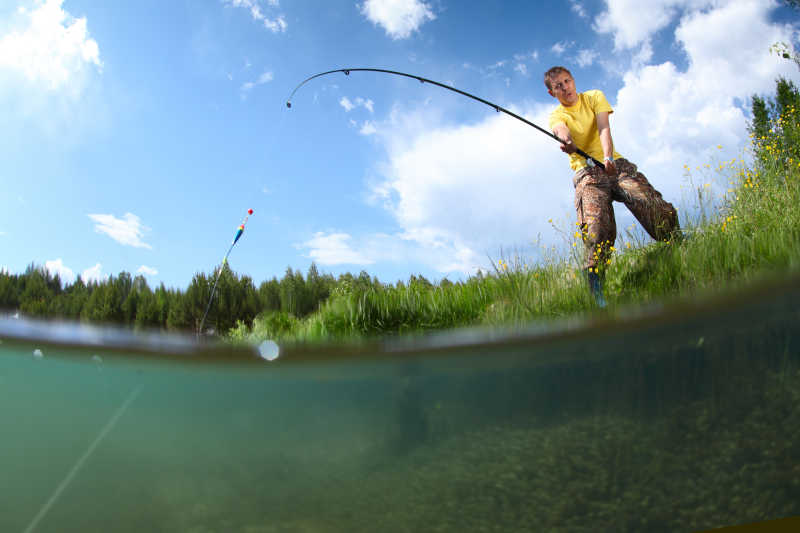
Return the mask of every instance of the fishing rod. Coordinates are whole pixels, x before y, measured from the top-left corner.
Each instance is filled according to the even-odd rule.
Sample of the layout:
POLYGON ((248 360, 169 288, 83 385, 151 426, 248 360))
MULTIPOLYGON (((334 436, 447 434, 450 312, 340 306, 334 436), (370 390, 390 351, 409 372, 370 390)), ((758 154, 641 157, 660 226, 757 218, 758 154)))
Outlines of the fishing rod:
POLYGON ((217 272, 211 294, 208 302, 198 330, 198 335, 202 334, 203 330, 203 326, 210 308, 220 275, 226 264, 229 255, 234 246, 242 235, 249 216, 253 214, 253 209, 248 209, 247 214, 242 223, 238 227, 234 238, 228 250, 225 255, 217 272))
MULTIPOLYGON (((567 144, 551 132, 520 116, 496 104, 474 95, 451 86, 432 80, 415 75, 397 71, 375 68, 344 68, 323 72, 310 76, 297 85, 287 100, 286 104, 287 108, 291 108, 291 101, 297 91, 308 82, 316 78, 330 74, 341 72, 348 76, 352 72, 360 71, 365 72, 373 72, 389 74, 406 77, 417 80, 422 83, 428 83, 443 88, 470 98, 486 105, 492 108, 497 112, 502 112, 538 130, 562 144, 567 144)), ((596 165, 600 167, 605 166, 601 162, 580 149, 576 148, 576 153, 585 158, 589 166, 596 165)))

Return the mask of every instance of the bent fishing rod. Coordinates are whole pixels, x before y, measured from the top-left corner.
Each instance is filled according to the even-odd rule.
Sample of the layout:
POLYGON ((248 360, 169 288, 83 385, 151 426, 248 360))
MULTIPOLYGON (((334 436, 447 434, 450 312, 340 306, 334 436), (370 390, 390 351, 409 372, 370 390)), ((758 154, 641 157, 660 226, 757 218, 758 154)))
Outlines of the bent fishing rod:
MULTIPOLYGON (((335 73, 341 72, 348 76, 352 72, 372 72, 390 74, 415 79, 422 83, 428 83, 451 91, 462 95, 484 104, 492 108, 497 112, 502 112, 534 128, 552 138, 562 144, 567 144, 551 132, 520 116, 496 104, 457 88, 432 80, 415 75, 397 71, 375 68, 342 68, 319 73, 311 76, 307 78, 297 85, 287 100, 286 104, 287 108, 291 108, 291 101, 297 91, 308 82, 319 77, 335 73)), ((596 165, 600 167, 605 166, 601 162, 580 149, 576 148, 575 152, 586 159, 588 165, 592 166, 596 165)))

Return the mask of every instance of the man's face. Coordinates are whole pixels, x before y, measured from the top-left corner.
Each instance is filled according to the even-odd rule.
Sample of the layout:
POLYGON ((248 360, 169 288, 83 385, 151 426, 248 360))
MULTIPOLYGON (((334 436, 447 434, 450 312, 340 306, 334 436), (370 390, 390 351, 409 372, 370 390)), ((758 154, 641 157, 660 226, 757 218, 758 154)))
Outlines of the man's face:
POLYGON ((565 106, 571 106, 577 103, 577 92, 571 75, 566 72, 560 72, 549 79, 551 87, 548 91, 550 95, 558 99, 561 104, 565 106))

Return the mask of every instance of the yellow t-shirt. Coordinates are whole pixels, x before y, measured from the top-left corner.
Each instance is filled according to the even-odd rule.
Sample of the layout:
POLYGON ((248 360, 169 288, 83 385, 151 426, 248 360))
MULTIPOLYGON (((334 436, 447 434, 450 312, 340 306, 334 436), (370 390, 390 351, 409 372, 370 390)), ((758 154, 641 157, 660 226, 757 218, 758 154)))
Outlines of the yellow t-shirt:
MULTIPOLYGON (((613 110, 601 90, 590 90, 578 94, 578 100, 575 105, 567 107, 560 104, 551 114, 549 122, 551 130, 557 123, 565 123, 568 128, 576 146, 599 161, 603 161, 604 155, 597 127, 596 114, 600 112, 613 113, 613 110)), ((570 157, 570 167, 576 171, 586 166, 586 160, 575 152, 570 157)), ((613 157, 617 159, 623 157, 614 150, 613 157)))

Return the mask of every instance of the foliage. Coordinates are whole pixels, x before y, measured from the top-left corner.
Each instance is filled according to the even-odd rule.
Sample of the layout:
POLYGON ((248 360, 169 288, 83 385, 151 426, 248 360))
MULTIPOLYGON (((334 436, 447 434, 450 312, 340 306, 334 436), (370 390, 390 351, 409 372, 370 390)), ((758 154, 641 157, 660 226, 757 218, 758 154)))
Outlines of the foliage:
MULTIPOLYGON (((30 265, 24 274, 18 275, 0 271, 0 309, 38 318, 60 318, 112 324, 141 329, 196 331, 208 304, 216 273, 196 273, 186 291, 168 288, 162 284, 153 291, 143 276, 132 277, 127 271, 103 280, 86 283, 79 277, 71 284, 63 285, 59 277, 40 266, 30 265)), ((318 309, 320 302, 326 299, 337 282, 331 275, 320 275, 316 265, 312 264, 305 279, 300 272, 289 269, 282 280, 275 279, 262 283, 258 290, 249 276, 239 276, 226 265, 220 274, 214 298, 210 305, 206 325, 208 330, 224 334, 238 325, 251 326, 256 315, 263 311, 280 311, 289 316, 304 316, 318 309)), ((350 276, 342 278, 344 284, 356 279, 350 276)))

